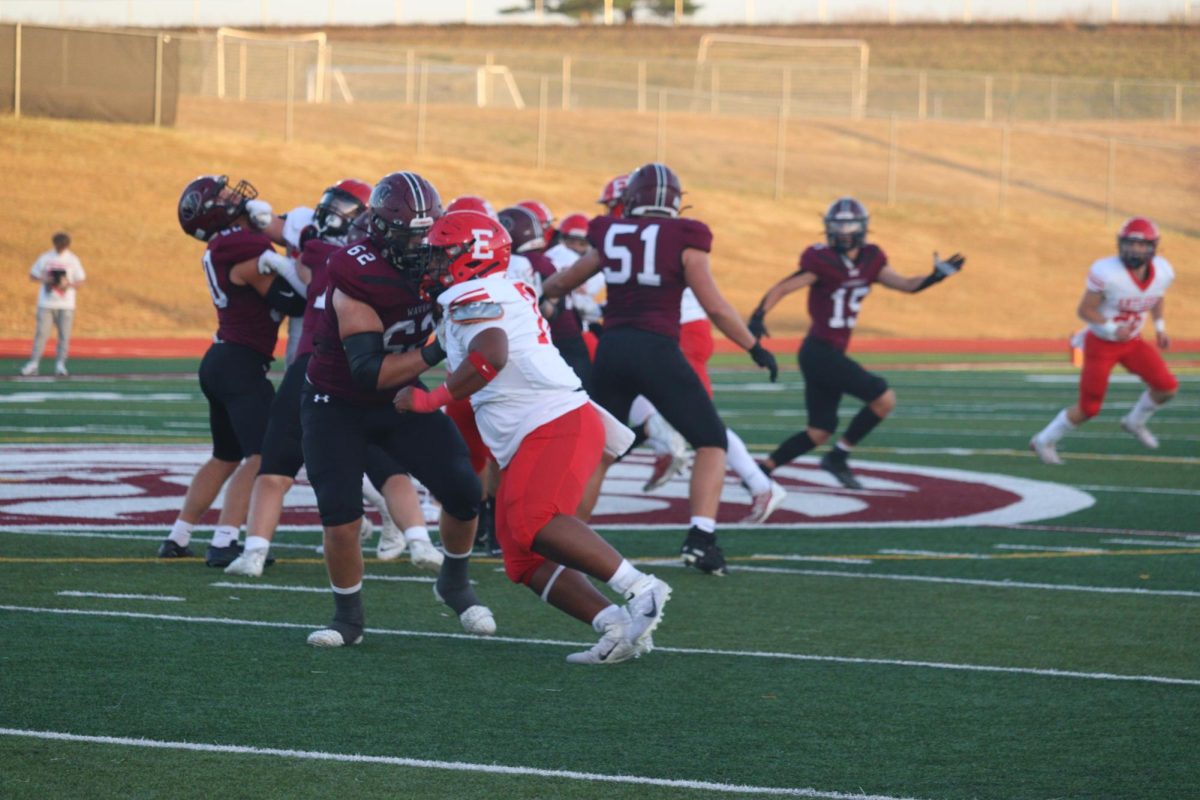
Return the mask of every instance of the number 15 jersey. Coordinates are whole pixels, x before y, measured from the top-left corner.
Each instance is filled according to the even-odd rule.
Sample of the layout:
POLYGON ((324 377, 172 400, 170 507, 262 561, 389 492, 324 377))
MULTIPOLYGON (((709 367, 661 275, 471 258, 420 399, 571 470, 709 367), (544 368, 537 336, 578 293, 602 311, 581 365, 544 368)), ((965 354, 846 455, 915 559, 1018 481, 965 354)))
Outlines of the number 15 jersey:
POLYGON ((681 297, 686 286, 682 259, 684 250, 692 248, 705 252, 711 252, 712 234, 704 223, 694 219, 655 217, 617 218, 602 216, 590 220, 587 239, 603 258, 602 271, 608 286, 604 317, 605 329, 633 327, 679 340, 681 297))
POLYGON ((815 244, 806 249, 801 256, 797 274, 813 273, 818 279, 810 287, 807 301, 811 324, 808 335, 825 341, 842 351, 846 351, 862 303, 887 262, 886 254, 874 244, 863 244, 856 259, 851 261, 824 244, 815 244))

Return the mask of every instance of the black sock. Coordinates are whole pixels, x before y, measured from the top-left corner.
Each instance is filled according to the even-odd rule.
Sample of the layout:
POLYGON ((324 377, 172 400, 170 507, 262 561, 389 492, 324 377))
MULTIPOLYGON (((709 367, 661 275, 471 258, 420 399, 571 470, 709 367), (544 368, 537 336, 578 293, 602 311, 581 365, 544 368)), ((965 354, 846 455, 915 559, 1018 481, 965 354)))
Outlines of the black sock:
POLYGON ((778 467, 786 464, 798 457, 812 450, 816 445, 805 430, 787 439, 776 448, 770 456, 770 460, 778 467))
POLYGON ((635 439, 630 449, 637 447, 643 443, 649 438, 645 427, 645 423, 635 426, 630 426, 635 434, 635 439))
POLYGON ((360 634, 364 624, 364 613, 360 590, 350 594, 334 593, 335 604, 334 627, 344 634, 347 633, 339 627, 337 623, 357 629, 360 634))
POLYGON ((868 406, 864 406, 851 421, 844 435, 845 440, 852 445, 856 445, 880 423, 883 418, 879 416, 868 406))
POLYGON ((465 557, 453 557, 447 553, 434 589, 444 603, 460 615, 469 608, 480 603, 470 583, 468 572, 469 559, 465 557))

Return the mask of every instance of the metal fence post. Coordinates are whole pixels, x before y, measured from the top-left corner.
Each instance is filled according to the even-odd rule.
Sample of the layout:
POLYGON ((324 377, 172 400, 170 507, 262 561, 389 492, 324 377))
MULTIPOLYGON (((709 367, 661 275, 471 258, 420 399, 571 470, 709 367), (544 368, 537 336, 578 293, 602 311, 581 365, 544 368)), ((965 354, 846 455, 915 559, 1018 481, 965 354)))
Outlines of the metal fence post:
POLYGON ((666 139, 666 123, 667 95, 666 90, 660 88, 658 92, 657 140, 656 141, 656 161, 661 163, 665 161, 666 139))
POLYGON ((786 160, 787 126, 789 111, 791 91, 791 69, 785 69, 782 76, 781 97, 777 131, 774 199, 779 200, 783 197, 786 173, 786 160))
POLYGON ((162 111, 163 58, 164 36, 160 31, 156 37, 154 84, 154 127, 161 127, 162 111))
POLYGON ((711 68, 710 89, 710 114, 715 115, 719 113, 719 97, 720 87, 719 69, 718 65, 714 63, 711 68))
POLYGON ((918 119, 925 120, 927 115, 928 85, 928 75, 926 71, 920 71, 918 78, 918 119))
POLYGON ((570 110, 571 56, 564 56, 562 60, 562 110, 570 110))
POLYGON ((1053 76, 1050 80, 1050 101, 1049 118, 1052 123, 1057 120, 1058 93, 1059 79, 1053 76))
POLYGON ((1119 78, 1113 81, 1112 98, 1112 115, 1113 119, 1118 119, 1120 115, 1121 93, 1119 78))
POLYGON ((646 61, 639 61, 637 65, 637 109, 639 113, 645 113, 647 104, 647 91, 646 84, 647 80, 646 71, 646 61))
POLYGON ((994 76, 989 74, 984 77, 984 121, 991 122, 993 115, 993 96, 994 76))
POLYGON ((888 207, 895 207, 897 200, 898 165, 898 128, 897 115, 892 113, 889 124, 889 150, 888 173, 887 202, 888 207))
POLYGON ((409 48, 406 52, 405 87, 405 101, 406 105, 412 105, 414 101, 414 84, 416 68, 415 59, 415 51, 409 48))
POLYGON ((548 108, 548 85, 549 81, 546 76, 541 76, 539 83, 539 109, 536 165, 538 169, 545 169, 546 163, 548 108))
POLYGON ((1116 165, 1116 147, 1117 143, 1115 138, 1111 137, 1108 140, 1107 174, 1106 189, 1106 223, 1111 224, 1114 215, 1115 195, 1116 165))
POLYGON ((22 72, 21 68, 22 54, 22 23, 17 22, 15 26, 14 37, 14 97, 13 101, 14 117, 19 119, 21 115, 21 94, 22 72))
POLYGON ((426 122, 428 86, 428 64, 422 60, 420 67, 420 75, 417 116, 416 152, 418 157, 424 155, 425 147, 426 122))
POLYGON ((1175 88, 1175 96, 1174 119, 1175 124, 1182 124, 1183 120, 1183 87, 1182 83, 1176 83, 1175 88))
POLYGON ((1006 123, 1002 126, 1001 149, 1001 160, 999 182, 999 207, 1002 212, 1006 212, 1008 207, 1008 195, 1010 178, 1011 130, 1011 125, 1006 123))
POLYGON ((285 111, 285 141, 292 142, 293 134, 294 110, 295 54, 295 44, 289 44, 287 48, 287 65, 285 111))
POLYGON ((244 42, 239 45, 239 83, 238 98, 240 102, 246 101, 247 83, 247 46, 244 42))

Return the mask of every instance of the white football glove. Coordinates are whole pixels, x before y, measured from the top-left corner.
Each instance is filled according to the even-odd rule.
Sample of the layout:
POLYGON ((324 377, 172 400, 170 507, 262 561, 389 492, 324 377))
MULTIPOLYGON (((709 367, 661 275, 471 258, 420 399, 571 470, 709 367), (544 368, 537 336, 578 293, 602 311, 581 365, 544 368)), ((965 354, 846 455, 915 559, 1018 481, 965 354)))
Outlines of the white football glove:
POLYGON ((278 274, 295 273, 295 268, 293 260, 273 250, 266 250, 259 256, 258 263, 258 269, 259 273, 264 275, 273 273, 278 274))
POLYGON ((274 214, 271 206, 267 201, 259 199, 253 199, 246 202, 246 212, 253 227, 258 230, 262 230, 269 226, 274 219, 274 214))

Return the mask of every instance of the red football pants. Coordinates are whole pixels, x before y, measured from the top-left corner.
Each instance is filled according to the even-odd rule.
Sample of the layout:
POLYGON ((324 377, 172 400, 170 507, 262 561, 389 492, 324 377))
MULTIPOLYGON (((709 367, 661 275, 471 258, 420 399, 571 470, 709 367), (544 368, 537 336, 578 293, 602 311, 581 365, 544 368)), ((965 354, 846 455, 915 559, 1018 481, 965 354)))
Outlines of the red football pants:
POLYGON ((685 358, 696 373, 711 399, 713 395, 711 381, 707 371, 707 363, 713 354, 714 348, 711 323, 707 318, 682 324, 680 331, 680 348, 685 358))
POLYGON ((453 421, 468 446, 472 468, 476 475, 480 473, 492 457, 491 452, 483 441, 476 425, 474 412, 468 397, 457 400, 453 400, 444 407, 444 411, 453 421))
POLYGON ((1152 389, 1165 392, 1174 392, 1178 386, 1178 381, 1168 368, 1159 351, 1145 340, 1139 337, 1125 342, 1114 342, 1102 339, 1089 332, 1085 338, 1084 359, 1079 389, 1079 406, 1087 419, 1096 416, 1101 410, 1112 370, 1118 363, 1131 373, 1137 375, 1152 389))
POLYGON ((515 455, 501 474, 496 500, 495 523, 496 537, 502 548, 506 573, 513 582, 527 584, 546 558, 532 551, 532 543, 539 532, 557 515, 575 515, 587 483, 599 464, 605 441, 603 424, 597 411, 588 403, 537 428, 524 438, 515 455))

